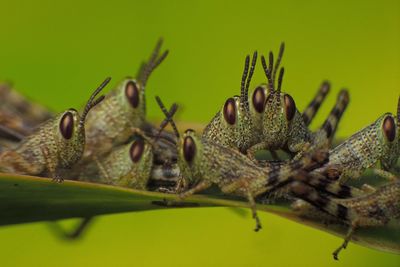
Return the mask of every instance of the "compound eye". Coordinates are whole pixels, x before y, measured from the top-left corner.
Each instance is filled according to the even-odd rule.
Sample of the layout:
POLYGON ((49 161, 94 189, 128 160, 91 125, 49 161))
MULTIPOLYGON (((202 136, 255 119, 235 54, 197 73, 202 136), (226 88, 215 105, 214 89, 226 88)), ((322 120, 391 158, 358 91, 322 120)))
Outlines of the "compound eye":
POLYGON ((125 94, 130 104, 133 108, 137 108, 139 104, 139 90, 136 83, 132 81, 130 81, 126 83, 125 88, 125 94))
POLYGON ((196 153, 196 146, 194 141, 192 137, 188 136, 186 137, 185 137, 183 145, 183 152, 185 160, 189 163, 191 163, 196 153))
POLYGON ((387 138, 389 142, 393 142, 395 138, 396 132, 395 126, 395 122, 392 116, 387 116, 384 120, 382 127, 384 133, 386 138, 387 138))
POLYGON ((130 151, 130 155, 132 162, 138 162, 141 158, 143 154, 144 148, 144 141, 142 140, 136 140, 131 146, 130 151))
POLYGON ((255 109, 258 113, 262 113, 264 111, 265 105, 265 100, 266 98, 264 89, 261 87, 257 87, 254 92, 253 95, 252 99, 253 105, 255 109))
POLYGON ((290 95, 286 94, 284 96, 284 102, 286 117, 287 120, 290 121, 294 118, 295 113, 296 109, 296 107, 295 103, 293 99, 290 95))
POLYGON ((225 103, 223 111, 225 120, 228 124, 232 125, 235 124, 236 120, 236 106, 235 101, 233 98, 229 98, 225 103))
POLYGON ((71 139, 72 135, 73 135, 74 125, 73 114, 70 112, 66 112, 63 116, 60 121, 59 128, 62 135, 66 140, 71 139))

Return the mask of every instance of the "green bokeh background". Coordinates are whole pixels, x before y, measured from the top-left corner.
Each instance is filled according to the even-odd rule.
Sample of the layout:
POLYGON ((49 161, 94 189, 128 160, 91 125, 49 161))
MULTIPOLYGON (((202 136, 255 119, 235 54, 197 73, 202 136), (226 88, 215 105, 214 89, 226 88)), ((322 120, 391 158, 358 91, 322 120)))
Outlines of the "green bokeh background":
MULTIPOLYGON (((304 108, 323 79, 329 79, 334 85, 313 126, 317 127, 329 111, 341 87, 350 89, 351 102, 338 131, 338 136, 347 136, 371 122, 384 112, 395 112, 400 85, 400 1, 246 1, 242 2, 222 1, 111 1, 107 4, 100 1, 11 1, 1 0, 0 5, 0 80, 12 80, 20 92, 56 111, 81 106, 92 90, 107 76, 113 76, 113 85, 126 76, 135 74, 140 62, 148 56, 160 35, 165 39, 165 47, 170 49, 170 56, 152 76, 147 86, 148 112, 150 118, 161 119, 161 114, 153 100, 155 95, 160 95, 166 103, 178 102, 183 107, 178 117, 182 120, 206 123, 213 116, 227 97, 238 93, 244 57, 256 49, 262 54, 272 49, 276 52, 281 41, 286 41, 286 51, 283 62, 286 69, 283 89, 292 94, 300 110, 304 108)), ((120 214, 98 218, 83 239, 76 242, 65 242, 50 233, 45 222, 0 228, 0 266, 257 266, 400 266, 400 256, 376 251, 353 244, 342 254, 339 263, 332 260, 331 253, 341 242, 340 238, 264 213, 261 217, 264 228, 259 234, 252 231, 253 223, 248 212, 243 210, 244 217, 230 209, 210 208, 120 214)), ((266 80, 260 68, 256 69, 253 85, 266 80)), ((70 228, 74 222, 70 220, 63 223, 70 228)))

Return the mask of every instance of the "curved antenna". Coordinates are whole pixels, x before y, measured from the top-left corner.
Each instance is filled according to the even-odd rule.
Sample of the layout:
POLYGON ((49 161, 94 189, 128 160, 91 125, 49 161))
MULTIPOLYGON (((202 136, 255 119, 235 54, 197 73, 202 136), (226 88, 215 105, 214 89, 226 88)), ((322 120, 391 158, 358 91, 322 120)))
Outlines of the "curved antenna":
POLYGON ((278 79, 278 84, 277 91, 279 92, 281 91, 281 87, 284 73, 284 69, 283 66, 280 70, 279 76, 278 79))
POLYGON ((95 99, 96 97, 105 86, 110 82, 111 78, 110 76, 103 81, 97 89, 93 92, 86 105, 83 112, 79 123, 79 127, 83 127, 85 120, 89 111, 98 104, 102 101, 104 100, 105 96, 103 95, 95 99))
POLYGON ((175 103, 173 103, 170 108, 170 109, 168 113, 168 118, 165 118, 160 124, 158 132, 155 137, 155 140, 158 140, 160 138, 161 134, 164 129, 168 124, 169 120, 170 117, 171 119, 176 112, 178 108, 178 105, 175 103))
POLYGON ((242 103, 246 103, 246 106, 248 106, 248 92, 251 80, 254 72, 257 59, 258 54, 257 51, 254 51, 250 68, 249 75, 248 73, 245 89, 244 93, 245 91, 244 99, 242 99, 242 103))
POLYGON ((283 43, 282 41, 280 48, 277 60, 275 64, 275 65, 272 77, 273 83, 275 83, 276 74, 282 59, 285 47, 284 41, 283 43))
POLYGON ((397 122, 399 128, 400 126, 400 97, 399 95, 397 110, 397 122))
MULTIPOLYGON (((268 86, 269 88, 273 93, 274 89, 274 88, 271 76, 270 70, 267 65, 264 55, 262 55, 261 58, 262 65, 266 76, 268 81, 268 86)), ((270 60, 272 56, 273 57, 272 53, 270 53, 270 60)))
MULTIPOLYGON (((178 139, 180 138, 179 132, 176 126, 176 125, 172 119, 172 117, 174 114, 176 110, 171 114, 166 110, 165 106, 158 95, 155 98, 160 108, 166 117, 165 120, 168 122, 166 123, 170 122, 175 134, 178 139)), ((175 109, 174 106, 175 104, 171 106, 171 110, 177 109, 177 106, 175 109)), ((166 127, 165 126, 167 125, 163 126, 164 122, 162 122, 160 126, 166 127)))
POLYGON ((250 56, 248 54, 245 59, 244 69, 243 72, 241 82, 241 95, 240 93, 241 98, 241 102, 244 103, 246 101, 245 98, 246 93, 245 90, 245 85, 248 73, 250 60, 250 56))
POLYGON ((283 55, 285 47, 285 45, 283 41, 280 46, 280 48, 277 60, 274 66, 274 56, 272 51, 269 52, 269 65, 268 67, 264 56, 261 57, 261 59, 264 71, 268 80, 268 85, 271 91, 274 92, 275 90, 275 86, 276 74, 279 68, 283 55))
POLYGON ((272 79, 273 68, 275 67, 273 67, 274 59, 273 53, 271 50, 269 53, 269 73, 270 77, 268 78, 272 79))
POLYGON ((169 52, 167 49, 163 54, 159 55, 163 40, 164 39, 160 38, 155 47, 149 59, 146 63, 142 63, 141 67, 139 71, 139 75, 137 77, 138 80, 141 84, 143 88, 144 89, 149 77, 154 70, 155 69, 156 69, 158 65, 160 65, 162 61, 166 58, 169 52))

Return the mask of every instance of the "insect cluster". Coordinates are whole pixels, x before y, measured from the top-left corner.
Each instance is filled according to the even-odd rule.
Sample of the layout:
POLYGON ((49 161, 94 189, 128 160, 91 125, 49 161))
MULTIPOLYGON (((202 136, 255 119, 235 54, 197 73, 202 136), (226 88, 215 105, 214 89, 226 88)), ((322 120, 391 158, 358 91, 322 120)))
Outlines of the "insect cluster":
POLYGON ((336 102, 325 121, 317 131, 311 131, 309 126, 330 90, 330 83, 325 80, 305 110, 300 112, 293 97, 282 89, 284 68, 280 67, 285 47, 282 43, 276 61, 271 51, 267 57, 261 56, 261 66, 266 78, 265 82, 259 85, 249 94, 251 80, 257 64, 258 53, 246 57, 240 85, 240 95, 229 97, 201 134, 189 129, 183 133, 179 132, 173 118, 178 108, 175 103, 167 110, 159 96, 155 100, 166 118, 157 127, 146 120, 146 108, 145 89, 150 76, 168 55, 168 51, 161 52, 161 39, 148 60, 142 64, 135 78, 125 78, 106 95, 97 97, 101 90, 111 81, 109 77, 94 91, 81 113, 71 108, 55 116, 44 108, 25 99, 6 84, 0 85, 0 94, 2 101, 0 108, 0 171, 5 172, 48 177, 60 182, 64 179, 70 179, 178 194, 182 199, 213 186, 218 187, 222 193, 247 199, 256 223, 256 232, 262 227, 257 214, 256 203, 268 199, 280 197, 292 201, 292 206, 301 216, 328 217, 333 221, 347 225, 349 230, 344 242, 333 254, 336 260, 341 249, 346 247, 356 228, 384 225, 390 221, 400 219, 400 181, 397 177, 394 169, 400 154, 400 97, 396 116, 388 112, 332 149, 332 142, 340 120, 349 103, 349 92, 344 89, 338 93, 336 102), (378 188, 367 185, 357 188, 347 184, 349 179, 360 179, 365 169, 372 169, 375 173, 388 179, 388 183, 378 188), (274 160, 259 160, 256 153, 261 150, 269 151, 274 160), (165 131, 166 124, 171 124, 173 132, 165 131), (283 158, 277 151, 285 151, 288 157, 283 158))

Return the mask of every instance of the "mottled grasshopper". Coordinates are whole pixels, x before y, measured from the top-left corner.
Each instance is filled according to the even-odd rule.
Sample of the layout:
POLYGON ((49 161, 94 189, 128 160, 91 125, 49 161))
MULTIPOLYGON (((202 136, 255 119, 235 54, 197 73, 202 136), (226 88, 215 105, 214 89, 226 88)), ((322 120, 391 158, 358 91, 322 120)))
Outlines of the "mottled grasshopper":
MULTIPOLYGON (((130 143, 114 147, 110 153, 102 157, 97 158, 83 167, 75 169, 76 175, 73 176, 79 177, 79 180, 86 181, 109 184, 137 189, 146 190, 150 179, 157 180, 165 178, 170 181, 172 180, 176 181, 179 176, 179 172, 173 171, 177 168, 173 164, 167 168, 163 168, 163 165, 157 165, 154 161, 156 147, 158 146, 157 140, 163 129, 167 124, 166 120, 161 123, 159 133, 154 139, 149 138, 142 132, 136 133, 135 140, 130 143)), ((174 114, 177 109, 177 105, 173 104, 168 114, 174 114)), ((154 189, 159 191, 159 188, 154 189)))
POLYGON ((353 198, 343 199, 332 198, 323 194, 306 184, 299 182, 294 182, 291 186, 291 190, 294 195, 306 201, 319 209, 324 211, 349 225, 349 230, 342 245, 333 252, 334 259, 338 260, 338 255, 342 249, 347 247, 348 243, 351 239, 353 234, 358 228, 362 227, 381 226, 386 224, 391 220, 400 220, 400 179, 395 182, 389 183, 379 188, 374 192, 353 198))
POLYGON ((93 93, 89 99, 81 116, 75 109, 69 109, 54 118, 47 121, 40 125, 35 132, 25 138, 13 149, 3 151, 0 155, 0 170, 6 172, 34 175, 49 176, 58 181, 63 181, 58 172, 62 168, 69 168, 79 160, 83 154, 85 143, 85 121, 90 110, 104 99, 104 95, 96 99, 96 97, 99 93, 109 82, 111 78, 107 78, 93 93))
POLYGON ((395 165, 400 155, 400 98, 399 96, 397 111, 397 119, 393 114, 389 113, 384 114, 373 123, 353 135, 338 146, 330 151, 329 163, 315 172, 326 172, 330 175, 332 179, 338 179, 343 183, 349 178, 359 178, 365 170, 372 167, 379 162, 382 168, 373 170, 379 175, 394 180, 394 175, 389 172, 395 165))
POLYGON ((10 83, 2 83, 0 86, 0 116, 3 120, 0 121, 0 124, 7 126, 22 135, 27 135, 32 133, 33 128, 47 120, 51 118, 52 114, 44 107, 27 99, 27 98, 15 91, 10 83), (13 118, 6 121, 7 116, 8 117, 13 118), (7 123, 13 123, 10 125, 7 123))
POLYGON ((250 66, 250 56, 246 57, 241 84, 241 94, 227 100, 223 108, 216 115, 204 130, 203 137, 224 146, 237 149, 243 153, 247 153, 252 158, 256 150, 267 149, 273 152, 277 149, 283 149, 291 153, 298 153, 306 143, 321 142, 322 136, 331 141, 339 121, 349 102, 348 92, 344 89, 340 92, 335 106, 316 136, 308 130, 307 126, 311 121, 329 91, 330 86, 328 82, 324 82, 313 100, 308 106, 302 115, 297 111, 293 98, 280 90, 283 77, 283 67, 281 70, 278 81, 278 86, 275 91, 276 74, 283 54, 283 44, 274 68, 273 55, 271 51, 269 66, 267 68, 264 56, 262 59, 265 72, 269 81, 268 85, 261 85, 256 88, 250 101, 248 91, 257 60, 257 52, 254 52, 250 66))
POLYGON ((181 137, 172 119, 172 116, 167 112, 159 98, 157 100, 167 119, 171 124, 178 139, 177 145, 178 155, 178 163, 184 183, 192 187, 179 195, 183 199, 207 188, 214 184, 218 185, 222 192, 247 198, 250 207, 252 211, 253 217, 256 221, 256 232, 260 229, 261 225, 257 215, 256 208, 255 197, 266 192, 270 189, 274 188, 280 184, 284 184, 290 181, 302 170, 306 168, 310 170, 320 165, 326 158, 326 154, 321 151, 307 153, 301 159, 283 163, 269 163, 262 167, 259 166, 243 154, 236 150, 221 145, 200 137, 192 130, 188 129, 182 137, 181 137))
POLYGON ((107 153, 115 146, 128 142, 131 137, 134 130, 139 129, 149 132, 153 130, 151 125, 146 120, 145 88, 149 77, 154 70, 167 56, 168 50, 163 53, 159 56, 162 40, 160 40, 157 44, 148 62, 142 64, 136 79, 130 78, 126 78, 121 82, 108 94, 106 99, 89 114, 86 125, 87 142, 84 157, 99 157, 107 153))

